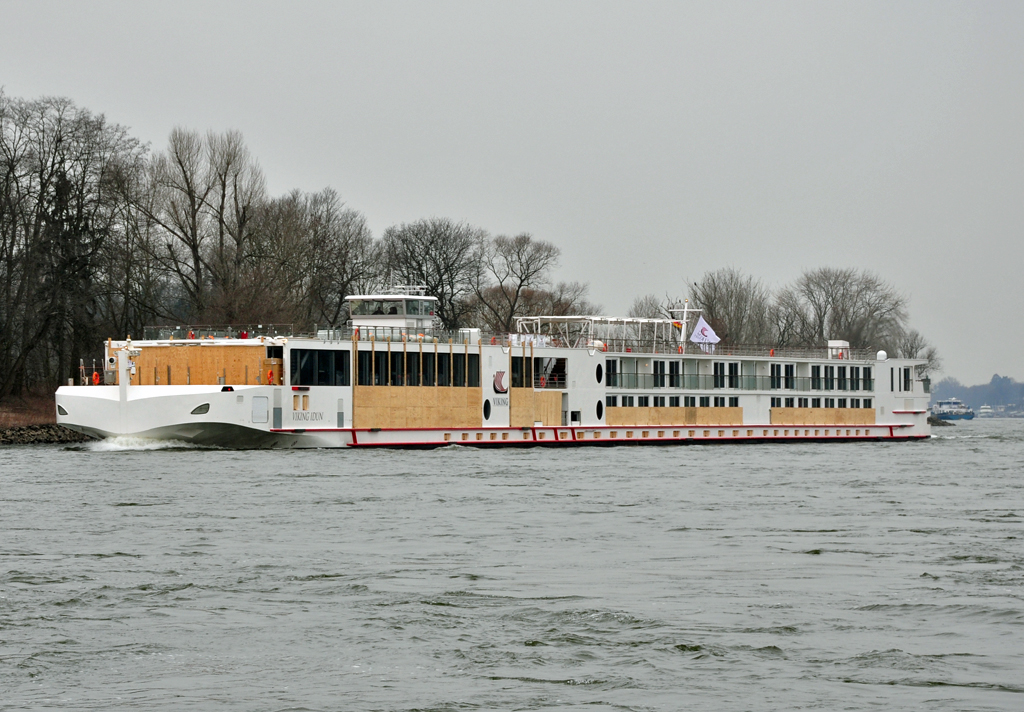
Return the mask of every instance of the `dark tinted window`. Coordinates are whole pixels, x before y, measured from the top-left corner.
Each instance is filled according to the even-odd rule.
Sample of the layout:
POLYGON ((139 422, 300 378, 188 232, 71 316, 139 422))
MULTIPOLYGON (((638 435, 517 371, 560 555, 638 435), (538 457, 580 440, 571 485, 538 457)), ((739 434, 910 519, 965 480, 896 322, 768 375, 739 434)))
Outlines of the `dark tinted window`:
POLYGON ((480 387, 480 358, 479 354, 468 354, 467 379, 467 387, 480 387))

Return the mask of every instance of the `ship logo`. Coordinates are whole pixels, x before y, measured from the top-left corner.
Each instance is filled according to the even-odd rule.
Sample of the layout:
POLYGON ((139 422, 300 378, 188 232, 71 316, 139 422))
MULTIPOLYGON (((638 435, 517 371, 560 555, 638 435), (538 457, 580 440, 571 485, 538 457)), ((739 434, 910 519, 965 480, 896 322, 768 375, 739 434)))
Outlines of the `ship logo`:
POLYGON ((507 387, 504 383, 506 372, 504 371, 497 371, 494 376, 493 383, 493 388, 495 393, 502 394, 507 393, 507 387))

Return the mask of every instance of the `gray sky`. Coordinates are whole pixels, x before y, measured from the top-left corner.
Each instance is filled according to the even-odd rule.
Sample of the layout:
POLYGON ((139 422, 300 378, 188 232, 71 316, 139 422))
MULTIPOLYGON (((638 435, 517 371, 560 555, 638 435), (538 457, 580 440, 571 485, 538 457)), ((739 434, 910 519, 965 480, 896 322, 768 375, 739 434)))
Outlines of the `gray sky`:
POLYGON ((436 215, 467 221, 497 234, 529 232, 562 248, 561 278, 587 281, 606 312, 623 313, 637 294, 678 295, 706 270, 732 265, 777 285, 817 266, 860 267, 876 271, 911 296, 912 323, 940 348, 949 374, 969 383, 987 381, 994 372, 1024 380, 1024 289, 1021 232, 1024 195, 1024 3, 854 2, 761 3, 283 2, 46 3, 0 1, 0 84, 11 97, 62 95, 131 129, 133 134, 161 150, 172 127, 242 131, 275 193, 332 186, 380 232, 391 224, 436 215))

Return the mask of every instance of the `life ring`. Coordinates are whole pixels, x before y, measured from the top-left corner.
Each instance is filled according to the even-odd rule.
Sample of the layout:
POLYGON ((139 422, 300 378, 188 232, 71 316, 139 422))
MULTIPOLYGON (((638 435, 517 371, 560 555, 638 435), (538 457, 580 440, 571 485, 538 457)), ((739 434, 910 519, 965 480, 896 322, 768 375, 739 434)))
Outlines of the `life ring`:
POLYGON ((273 370, 271 369, 272 370, 268 370, 267 375, 268 385, 273 385, 274 381, 273 374, 273 370))
POLYGON ((496 337, 492 336, 490 340, 490 345, 495 345, 496 343, 496 337))
POLYGON ((195 335, 194 331, 190 330, 188 333, 188 338, 191 339, 195 339, 195 335))
POLYGON ((543 389, 544 388, 546 387, 546 379, 544 376, 540 376, 539 381, 539 387, 543 389))
POLYGON ((98 372, 94 371, 92 375, 92 381, 93 385, 99 385, 100 383, 100 377, 98 372))
POLYGON ((679 345, 677 349, 677 353, 682 354, 683 352, 683 346, 681 345, 679 345))

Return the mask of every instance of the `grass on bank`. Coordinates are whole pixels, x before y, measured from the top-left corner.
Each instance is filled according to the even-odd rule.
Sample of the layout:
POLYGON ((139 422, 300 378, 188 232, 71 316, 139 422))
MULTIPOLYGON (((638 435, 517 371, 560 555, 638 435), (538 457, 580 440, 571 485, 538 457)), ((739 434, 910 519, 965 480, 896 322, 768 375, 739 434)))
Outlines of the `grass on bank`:
POLYGON ((55 424, 56 420, 54 395, 50 394, 44 395, 33 395, 10 397, 0 402, 0 430, 35 425, 55 424))

